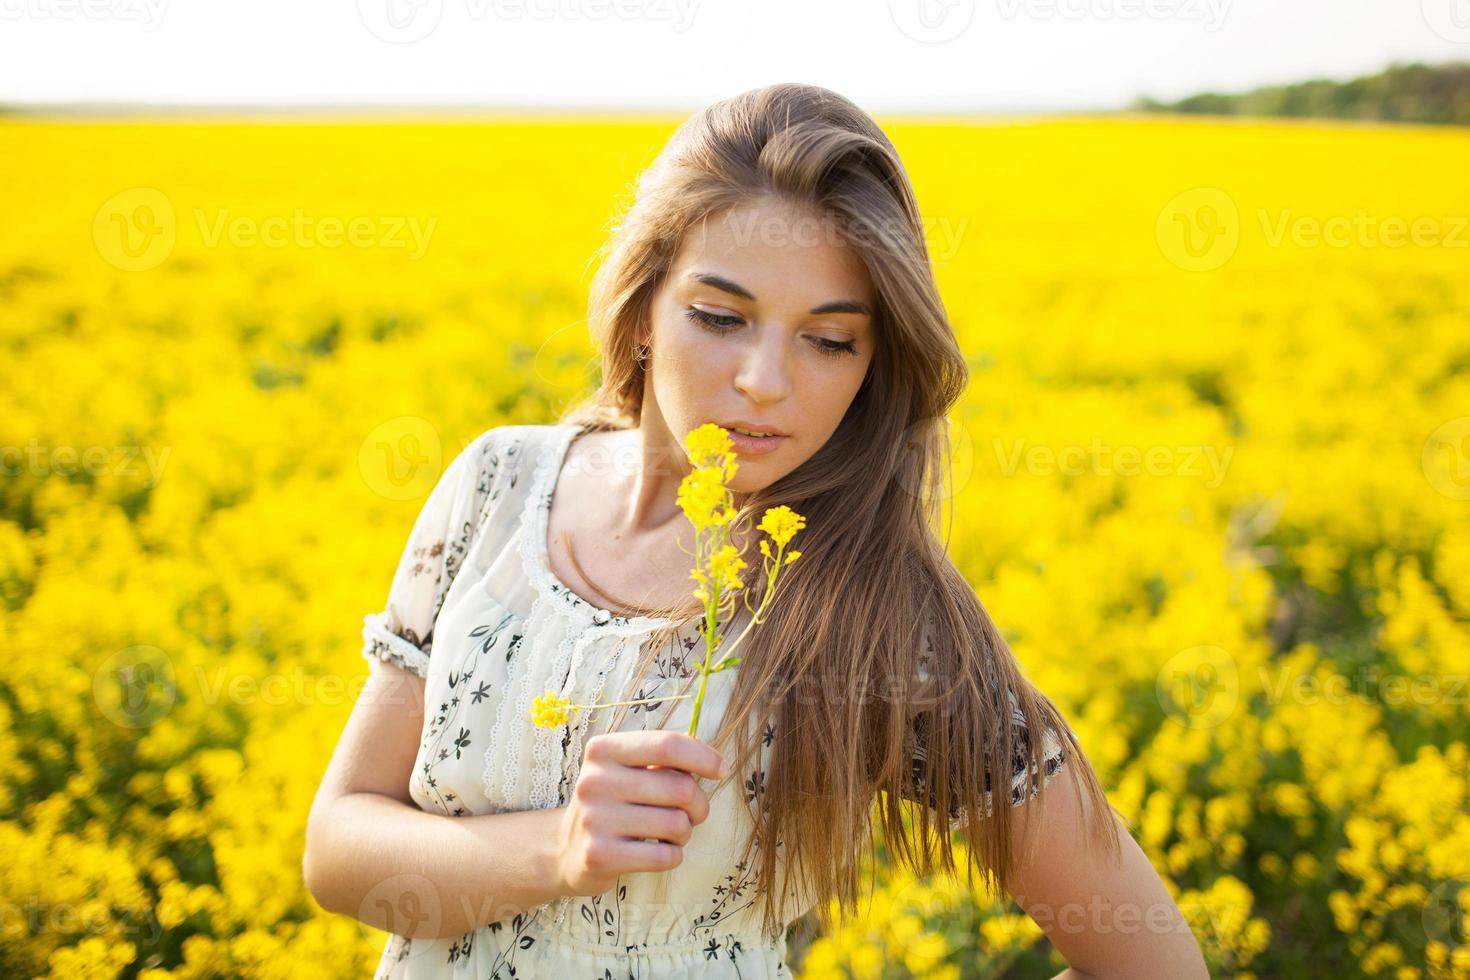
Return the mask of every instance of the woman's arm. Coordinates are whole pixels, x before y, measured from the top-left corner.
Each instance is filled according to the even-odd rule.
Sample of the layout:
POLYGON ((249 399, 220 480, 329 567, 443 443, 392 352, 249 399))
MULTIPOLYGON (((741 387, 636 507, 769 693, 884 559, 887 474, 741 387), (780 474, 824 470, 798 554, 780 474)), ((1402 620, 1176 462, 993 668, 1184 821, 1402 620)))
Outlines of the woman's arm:
POLYGON ((373 660, 366 685, 346 725, 309 813, 303 862, 305 885, 322 908, 411 939, 453 937, 561 897, 555 855, 564 807, 458 818, 424 812, 407 792, 423 724, 423 678, 387 663, 373 660))
POLYGON ((427 813, 414 806, 373 793, 353 793, 337 798, 319 817, 315 840, 307 849, 308 887, 322 908, 357 919, 376 928, 410 938, 451 938, 559 898, 565 893, 553 884, 552 862, 545 849, 557 831, 564 807, 455 818, 427 813))
POLYGON ((1086 842, 1086 798, 1079 799, 1072 766, 1064 766, 1037 798, 1011 810, 1009 818, 1014 839, 1019 842, 1026 807, 1040 807, 1032 819, 1036 844, 1016 847, 1017 865, 1006 889, 1034 920, 1071 966, 1055 980, 1210 980, 1200 947, 1172 896, 1132 836, 1113 814, 1120 839, 1120 860, 1110 857, 1100 842, 1086 842))

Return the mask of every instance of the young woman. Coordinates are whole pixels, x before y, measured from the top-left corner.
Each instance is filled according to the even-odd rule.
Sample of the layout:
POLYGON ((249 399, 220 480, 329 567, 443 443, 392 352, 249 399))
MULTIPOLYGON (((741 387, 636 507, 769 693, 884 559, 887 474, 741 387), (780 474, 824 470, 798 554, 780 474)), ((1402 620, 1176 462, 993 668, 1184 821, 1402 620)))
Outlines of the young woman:
MULTIPOLYGON (((948 451, 944 418, 966 386, 967 368, 935 288, 914 195, 892 143, 866 113, 826 88, 782 83, 724 100, 689 118, 645 174, 594 285, 590 314, 604 369, 598 391, 555 424, 495 426, 453 459, 415 523, 383 610, 365 618, 365 650, 372 672, 311 809, 305 865, 309 888, 323 906, 390 932, 378 977, 787 977, 785 926, 808 909, 857 908, 862 851, 879 827, 895 860, 920 876, 956 868, 948 830, 963 830, 987 887, 1000 885, 1030 913, 1081 977, 1207 977, 1200 951, 1167 890, 1115 815, 1062 715, 1030 682, 936 535, 948 451), (800 560, 782 570, 772 611, 742 644, 740 667, 710 676, 697 739, 686 734, 705 641, 690 578, 693 530, 676 503, 686 432, 712 421, 733 432, 738 540, 751 570, 763 567, 750 527, 768 505, 785 504, 806 517, 800 560), (559 729, 532 726, 531 700, 549 689, 580 705, 638 702, 578 711, 559 729), (992 807, 990 772, 1007 773, 1005 820, 992 807)), ((759 604, 764 576, 745 575, 749 607, 759 604)), ((724 634, 738 636, 750 614, 741 608, 724 634)))

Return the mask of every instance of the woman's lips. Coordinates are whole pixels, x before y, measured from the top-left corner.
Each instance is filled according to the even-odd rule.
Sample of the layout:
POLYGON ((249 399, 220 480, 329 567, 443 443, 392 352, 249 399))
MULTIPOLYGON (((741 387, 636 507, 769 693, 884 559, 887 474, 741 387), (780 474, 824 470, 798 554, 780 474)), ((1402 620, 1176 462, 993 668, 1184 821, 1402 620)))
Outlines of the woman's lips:
POLYGON ((725 429, 735 449, 742 455, 761 455, 775 451, 789 436, 751 436, 731 430, 725 429))

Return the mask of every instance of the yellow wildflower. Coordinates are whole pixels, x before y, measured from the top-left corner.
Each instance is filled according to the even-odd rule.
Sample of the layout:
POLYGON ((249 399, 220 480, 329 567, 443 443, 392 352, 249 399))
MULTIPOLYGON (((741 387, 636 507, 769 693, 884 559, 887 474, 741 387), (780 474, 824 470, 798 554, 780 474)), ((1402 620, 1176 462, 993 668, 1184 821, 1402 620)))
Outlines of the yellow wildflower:
POLYGON ((805 518, 791 510, 789 506, 779 505, 767 509, 764 513, 758 529, 769 535, 779 548, 784 547, 798 531, 805 527, 805 518))
POLYGON ((727 524, 735 515, 726 505, 726 489, 718 469, 707 467, 700 467, 693 470, 682 479, 676 501, 697 531, 702 531, 709 527, 727 524))
POLYGON ((738 548, 727 540, 727 534, 736 517, 727 483, 737 469, 728 433, 718 425, 708 424, 686 433, 685 446, 695 467, 680 483, 677 502, 696 530, 696 561, 690 577, 698 584, 691 594, 704 605, 707 620, 705 661, 699 667, 701 678, 690 719, 689 734, 696 734, 709 675, 739 665, 740 657, 732 655, 752 626, 763 622, 763 612, 773 596, 779 568, 797 559, 799 551, 783 557, 781 550, 772 556, 770 540, 782 549, 805 524, 804 518, 784 505, 767 509, 759 527, 770 537, 759 542, 762 555, 772 560, 765 569, 766 591, 745 630, 716 661, 714 652, 721 647, 718 618, 724 611, 725 599, 746 586, 738 573, 747 566, 738 548))
POLYGON ((744 587, 737 573, 748 564, 739 557, 739 551, 732 545, 727 544, 709 557, 708 563, 711 572, 715 574, 722 592, 728 592, 744 587))
POLYGON ((532 706, 532 716, 534 724, 540 727, 556 727, 566 723, 570 718, 573 707, 568 699, 560 696, 548 688, 544 695, 534 698, 532 706))
POLYGON ((726 430, 714 423, 707 423, 690 431, 685 437, 685 446, 694 467, 721 466, 729 462, 733 455, 733 444, 726 430))

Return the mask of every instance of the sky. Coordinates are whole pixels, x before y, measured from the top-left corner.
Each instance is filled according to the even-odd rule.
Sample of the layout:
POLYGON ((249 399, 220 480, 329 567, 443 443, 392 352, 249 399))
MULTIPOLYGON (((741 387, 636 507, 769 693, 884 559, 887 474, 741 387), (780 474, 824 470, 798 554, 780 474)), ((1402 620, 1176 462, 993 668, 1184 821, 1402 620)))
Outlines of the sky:
POLYGON ((1121 109, 1140 94, 1168 100, 1203 91, 1234 91, 1319 77, 1345 78, 1380 70, 1393 61, 1470 61, 1470 0, 857 0, 848 3, 793 0, 0 0, 0 103, 44 106, 62 103, 177 106, 385 106, 688 109, 774 81, 800 81, 832 87, 873 112, 1053 112, 1121 109))

